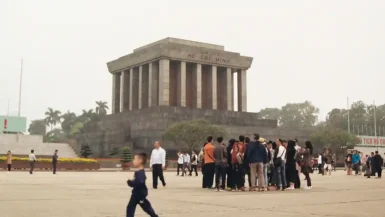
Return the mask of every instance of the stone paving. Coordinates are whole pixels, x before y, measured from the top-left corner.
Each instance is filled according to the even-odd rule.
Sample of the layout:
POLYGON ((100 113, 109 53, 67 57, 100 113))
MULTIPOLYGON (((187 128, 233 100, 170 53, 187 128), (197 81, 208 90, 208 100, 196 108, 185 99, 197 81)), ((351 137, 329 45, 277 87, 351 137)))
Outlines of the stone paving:
MULTIPOLYGON (((314 188, 310 191, 300 190, 280 192, 217 192, 200 188, 201 177, 176 177, 174 172, 165 172, 167 187, 149 191, 149 199, 160 217, 223 217, 232 216, 237 217, 276 216, 281 217, 320 216, 351 217, 360 216, 381 217, 385 216, 384 204, 385 200, 385 179, 367 179, 361 176, 347 176, 341 171, 333 174, 331 178, 321 176, 316 174, 312 175, 314 188)), ((0 217, 125 217, 125 208, 131 193, 125 182, 133 174, 126 172, 62 172, 55 176, 48 172, 41 172, 37 171, 34 175, 30 175, 26 172, 14 172, 8 173, 1 171, 0 176, 0 217)), ((136 216, 146 216, 138 205, 136 216)), ((151 187, 151 174, 147 171, 148 177, 147 184, 151 187)))

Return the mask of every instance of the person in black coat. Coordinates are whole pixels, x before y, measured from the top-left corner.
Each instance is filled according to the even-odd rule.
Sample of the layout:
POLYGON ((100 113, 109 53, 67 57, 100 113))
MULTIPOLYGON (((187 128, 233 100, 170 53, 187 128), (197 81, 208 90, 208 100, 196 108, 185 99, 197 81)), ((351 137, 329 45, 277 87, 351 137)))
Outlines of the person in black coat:
POLYGON ((296 157, 296 152, 295 145, 296 145, 295 141, 289 139, 288 144, 286 151, 287 155, 286 162, 287 180, 290 185, 288 189, 288 190, 292 190, 295 189, 295 184, 299 178, 298 177, 298 172, 296 168, 296 160, 295 155, 296 157))
POLYGON ((228 165, 227 170, 227 182, 226 187, 230 190, 233 185, 233 175, 232 171, 231 156, 232 158, 231 152, 234 145, 236 141, 235 139, 230 139, 228 142, 227 151, 228 155, 227 156, 228 165))
POLYGON ((372 159, 373 165, 376 171, 378 176, 377 178, 381 178, 382 174, 383 159, 378 152, 379 151, 376 151, 374 157, 372 159))

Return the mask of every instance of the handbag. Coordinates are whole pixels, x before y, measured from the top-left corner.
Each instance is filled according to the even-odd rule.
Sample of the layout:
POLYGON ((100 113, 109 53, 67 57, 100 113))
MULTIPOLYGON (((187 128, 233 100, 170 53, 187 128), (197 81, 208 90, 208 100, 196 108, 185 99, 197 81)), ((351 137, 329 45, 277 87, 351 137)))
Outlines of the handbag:
POLYGON ((281 156, 276 158, 275 160, 274 158, 274 166, 277 167, 281 166, 282 164, 282 158, 281 157, 285 154, 286 150, 281 154, 281 156))

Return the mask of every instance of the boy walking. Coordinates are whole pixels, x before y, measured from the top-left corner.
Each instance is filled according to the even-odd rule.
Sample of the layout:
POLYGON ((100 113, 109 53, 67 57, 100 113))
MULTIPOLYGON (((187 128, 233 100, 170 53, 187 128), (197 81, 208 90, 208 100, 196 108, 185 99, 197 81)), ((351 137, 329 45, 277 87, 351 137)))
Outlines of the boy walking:
POLYGON ((135 172, 133 180, 127 180, 127 185, 133 188, 131 197, 126 210, 126 217, 134 217, 135 213, 136 207, 139 204, 143 210, 145 212, 152 217, 159 217, 155 212, 150 203, 146 198, 148 194, 148 190, 145 181, 146 181, 146 177, 144 169, 144 165, 146 164, 147 159, 147 155, 144 153, 139 153, 134 156, 133 166, 139 170, 135 172))

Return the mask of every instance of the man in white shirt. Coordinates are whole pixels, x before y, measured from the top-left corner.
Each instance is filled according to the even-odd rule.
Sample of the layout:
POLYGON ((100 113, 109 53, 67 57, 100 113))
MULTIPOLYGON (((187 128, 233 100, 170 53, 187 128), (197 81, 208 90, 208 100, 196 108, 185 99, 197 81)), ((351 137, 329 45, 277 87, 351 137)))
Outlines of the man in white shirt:
POLYGON ((190 171, 189 167, 190 163, 190 154, 189 156, 188 152, 185 152, 183 156, 183 172, 182 176, 186 175, 187 176, 186 168, 189 172, 190 171))
POLYGON ((283 145, 283 140, 281 139, 277 139, 276 142, 278 150, 278 152, 276 156, 277 159, 280 158, 280 165, 275 165, 276 169, 275 167, 278 177, 277 175, 278 181, 278 186, 277 190, 283 190, 287 187, 286 178, 286 164, 286 149, 283 145))
POLYGON ((184 156, 182 152, 178 152, 177 154, 178 158, 177 163, 177 176, 179 176, 179 173, 181 170, 183 174, 183 168, 184 156))
POLYGON ((195 172, 196 176, 198 176, 197 170, 198 158, 197 154, 193 151, 192 150, 191 161, 191 167, 190 171, 189 176, 192 176, 193 169, 195 172))
POLYGON ((34 165, 36 161, 36 157, 34 153, 34 150, 31 150, 31 153, 29 155, 30 169, 29 173, 32 174, 33 174, 34 166, 34 165))
POLYGON ((158 176, 161 181, 164 188, 166 185, 166 183, 164 179, 163 172, 164 167, 165 169, 166 157, 166 151, 162 148, 160 147, 160 143, 159 141, 155 141, 154 146, 155 147, 153 150, 151 154, 150 163, 150 167, 152 168, 153 182, 153 188, 156 189, 157 189, 158 183, 158 176))
POLYGON ((319 173, 317 174, 323 174, 323 171, 322 167, 323 169, 322 160, 322 156, 319 152, 318 159, 318 167, 319 173))

